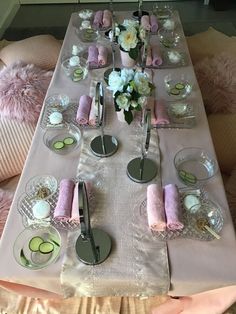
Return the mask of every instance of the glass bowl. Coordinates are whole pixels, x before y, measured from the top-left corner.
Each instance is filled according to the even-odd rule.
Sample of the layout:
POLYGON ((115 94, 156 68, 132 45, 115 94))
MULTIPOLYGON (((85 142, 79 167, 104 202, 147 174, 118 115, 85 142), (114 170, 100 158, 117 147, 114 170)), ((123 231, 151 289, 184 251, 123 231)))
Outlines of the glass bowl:
POLYGON ((81 20, 91 20, 94 14, 94 11, 90 9, 83 9, 79 11, 78 10, 78 15, 81 20))
POLYGON ((56 110, 60 110, 61 111, 65 109, 69 105, 70 101, 70 97, 64 94, 53 94, 55 95, 48 96, 45 101, 45 102, 47 106, 56 110))
POLYGON ((190 79, 187 74, 181 73, 183 74, 176 73, 172 73, 165 76, 164 81, 166 91, 168 95, 171 100, 177 100, 185 98, 191 94, 193 86, 190 79))
POLYGON ((204 240, 211 240, 215 238, 216 238, 220 239, 219 234, 223 227, 224 221, 223 216, 221 210, 218 205, 213 202, 208 200, 204 204, 203 202, 200 206, 198 205, 193 206, 190 210, 192 214, 188 216, 189 222, 189 223, 194 230, 199 233, 204 240), (203 226, 207 225, 210 229, 210 231, 209 231, 203 226), (211 229, 214 233, 212 235, 211 229))
POLYGON ((53 196, 52 195, 56 193, 58 187, 58 183, 56 178, 50 175, 41 175, 31 178, 27 183, 25 189, 26 194, 31 198, 35 200, 46 200, 53 196))
POLYGON ((173 9, 172 7, 168 5, 158 4, 154 4, 153 7, 153 14, 156 15, 159 20, 164 20, 170 18, 173 14, 173 9))
POLYGON ((180 41, 181 37, 179 33, 174 31, 169 30, 162 28, 158 31, 158 37, 161 44, 166 48, 173 48, 177 46, 180 41))
POLYGON ((61 65, 66 75, 67 76, 74 82, 78 82, 85 79, 87 77, 88 73, 88 69, 87 62, 84 58, 76 56, 63 56, 62 58, 61 65), (79 58, 79 63, 75 65, 74 66, 73 61, 71 64, 71 59, 76 57, 79 58))
POLYGON ((218 167, 216 160, 212 158, 210 154, 204 150, 200 148, 194 147, 188 147, 190 148, 185 148, 181 150, 175 155, 174 160, 174 164, 177 174, 179 178, 185 185, 190 186, 200 186, 204 184, 216 174, 218 167))
POLYGON ((55 262, 59 255, 61 246, 61 238, 59 232, 55 228, 51 226, 36 225, 32 225, 22 231, 18 236, 15 241, 13 248, 14 257, 18 264, 28 269, 36 270, 44 268, 55 262))
POLYGON ((79 148, 82 137, 82 136, 81 132, 79 128, 72 124, 65 124, 64 126, 59 128, 47 129, 44 134, 43 139, 44 143, 49 149, 58 154, 62 155, 66 155, 71 153, 79 148))

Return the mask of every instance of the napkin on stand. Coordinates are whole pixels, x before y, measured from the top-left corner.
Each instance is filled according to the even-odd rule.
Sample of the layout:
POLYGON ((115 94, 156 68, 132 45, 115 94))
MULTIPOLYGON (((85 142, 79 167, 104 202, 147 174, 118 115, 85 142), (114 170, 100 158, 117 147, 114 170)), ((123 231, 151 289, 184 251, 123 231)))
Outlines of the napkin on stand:
POLYGON ((163 124, 170 124, 170 120, 167 112, 166 107, 163 101, 158 101, 156 100, 154 104, 154 108, 155 120, 152 121, 153 126, 154 125, 163 124))
POLYGON ((110 27, 112 24, 112 15, 111 11, 107 10, 104 10, 103 13, 103 17, 102 21, 103 25, 101 25, 105 28, 110 27))
POLYGON ((165 210, 167 222, 167 227, 168 229, 173 231, 178 230, 182 230, 184 226, 183 222, 182 212, 180 204, 180 198, 178 189, 176 185, 174 184, 169 184, 164 187, 165 203, 165 210))
POLYGON ((67 221, 70 219, 71 215, 72 201, 73 197, 74 187, 75 185, 73 180, 67 179, 62 179, 59 186, 59 194, 57 204, 54 211, 54 217, 56 220, 63 221, 67 221))
POLYGON ((158 28, 158 23, 157 18, 156 16, 152 14, 152 16, 151 14, 149 18, 150 22, 150 28, 151 32, 157 32, 158 28))
POLYGON ((88 56, 87 61, 89 65, 89 67, 97 67, 98 65, 98 56, 99 52, 97 47, 94 45, 92 45, 88 47, 88 56))
POLYGON ((102 27, 103 23, 103 10, 98 10, 100 11, 96 11, 95 16, 94 14, 93 26, 97 28, 98 28, 102 27))
POLYGON ((156 231, 165 231, 166 227, 166 221, 164 208, 163 191, 162 187, 160 185, 156 184, 149 184, 147 188, 147 210, 148 224, 151 230, 156 231))
POLYGON ((80 97, 79 104, 76 116, 76 120, 79 124, 84 125, 88 124, 89 120, 89 116, 91 108, 92 100, 93 99, 89 96, 87 95, 83 95, 80 97))

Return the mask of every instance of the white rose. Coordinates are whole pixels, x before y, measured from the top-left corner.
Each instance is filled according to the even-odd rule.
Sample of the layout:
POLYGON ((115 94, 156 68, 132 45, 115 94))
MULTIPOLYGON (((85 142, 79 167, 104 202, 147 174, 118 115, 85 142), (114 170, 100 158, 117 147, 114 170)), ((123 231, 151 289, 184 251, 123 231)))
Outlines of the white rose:
POLYGON ((121 76, 125 84, 126 84, 134 78, 134 71, 133 69, 129 69, 123 68, 121 71, 121 76))
POLYGON ((131 48, 135 48, 136 47, 138 42, 137 33, 136 29, 132 27, 130 27, 125 31, 121 31, 121 32, 118 38, 118 42, 125 51, 130 51, 131 48))
POLYGON ((109 76, 108 81, 108 89, 113 91, 113 95, 118 91, 122 91, 123 89, 124 84, 123 80, 120 75, 120 73, 116 71, 112 71, 109 76))
POLYGON ((147 97, 146 96, 142 96, 138 98, 138 104, 142 106, 140 107, 144 107, 147 103, 147 97))
POLYGON ((136 72, 134 78, 135 85, 135 89, 139 94, 148 96, 150 94, 151 90, 150 86, 149 88, 149 83, 148 78, 146 74, 141 72, 136 72))
POLYGON ((138 102, 134 100, 131 100, 130 102, 130 106, 134 108, 136 108, 138 106, 138 102))
POLYGON ((129 85, 127 88, 127 92, 130 93, 134 92, 133 91, 133 87, 129 85))
POLYGON ((125 19, 122 24, 124 26, 127 28, 132 27, 138 27, 139 25, 138 21, 127 19, 125 19))
POLYGON ((123 93, 124 94, 120 94, 116 99, 116 103, 120 109, 123 109, 127 111, 129 110, 130 101, 128 96, 127 98, 127 94, 123 93))

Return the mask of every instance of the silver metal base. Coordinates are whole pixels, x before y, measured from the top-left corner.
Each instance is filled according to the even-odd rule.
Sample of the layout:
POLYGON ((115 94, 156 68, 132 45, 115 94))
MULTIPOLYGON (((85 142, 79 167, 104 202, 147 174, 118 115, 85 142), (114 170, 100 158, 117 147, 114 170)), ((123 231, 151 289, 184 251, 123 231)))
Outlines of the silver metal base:
POLYGON ((104 135, 102 139, 102 136, 98 136, 93 139, 90 144, 90 147, 94 155, 98 156, 99 157, 108 157, 112 155, 117 151, 118 147, 118 142, 116 138, 110 135, 104 135))
POLYGON ((93 238, 92 242, 89 238, 84 239, 81 234, 77 239, 75 248, 78 257, 81 262, 88 265, 96 265, 102 263, 109 256, 111 249, 111 239, 107 233, 99 229, 93 228, 95 229, 91 229, 91 230, 93 238), (96 249, 96 254, 94 254, 93 247, 95 251, 96 249))
POLYGON ((127 174, 129 178, 135 182, 140 183, 145 183, 150 181, 156 176, 157 172, 157 167, 155 163, 151 160, 147 158, 143 159, 142 160, 141 156, 130 161, 127 166, 127 174))

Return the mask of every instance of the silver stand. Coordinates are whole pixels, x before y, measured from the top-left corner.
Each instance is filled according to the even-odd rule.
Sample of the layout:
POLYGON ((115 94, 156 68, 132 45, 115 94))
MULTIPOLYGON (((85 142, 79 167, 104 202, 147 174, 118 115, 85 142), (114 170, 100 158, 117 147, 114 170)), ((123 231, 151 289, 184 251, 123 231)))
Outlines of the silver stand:
POLYGON ((77 255, 80 261, 88 265, 96 265, 101 263, 109 256, 111 249, 111 240, 108 234, 101 230, 96 228, 92 229, 90 223, 90 217, 88 200, 85 183, 82 181, 80 181, 78 187, 79 210, 81 229, 81 234, 78 238, 76 242, 76 246, 75 247, 77 255))
POLYGON ((118 143, 117 139, 113 136, 109 135, 104 135, 104 131, 105 111, 104 92, 103 90, 102 83, 98 82, 96 87, 96 91, 95 102, 98 109, 98 116, 101 134, 93 139, 90 144, 90 147, 94 155, 100 157, 108 157, 112 155, 117 151, 118 147, 118 143), (100 114, 101 110, 101 106, 103 108, 102 113, 102 115, 100 114))
POLYGON ((140 183, 145 183, 150 181, 156 176, 157 172, 157 167, 155 163, 150 159, 147 158, 147 155, 149 147, 151 131, 151 114, 149 109, 148 108, 145 112, 144 121, 144 132, 145 140, 143 145, 142 143, 142 153, 141 157, 138 157, 133 159, 128 163, 127 168, 127 174, 130 179, 135 182, 140 183))

